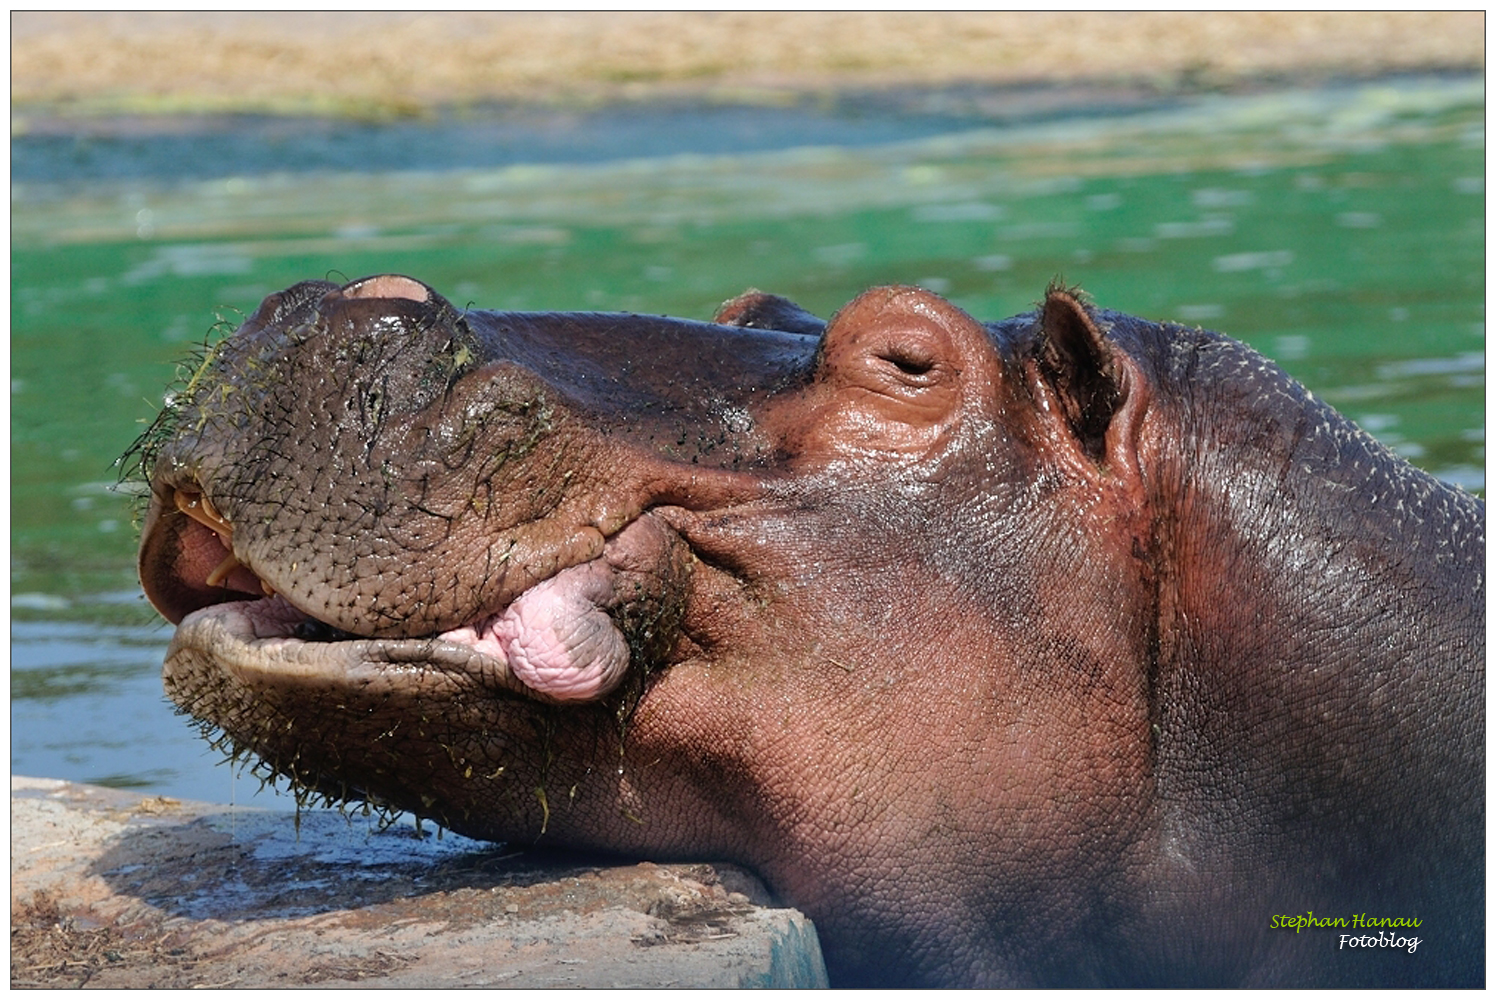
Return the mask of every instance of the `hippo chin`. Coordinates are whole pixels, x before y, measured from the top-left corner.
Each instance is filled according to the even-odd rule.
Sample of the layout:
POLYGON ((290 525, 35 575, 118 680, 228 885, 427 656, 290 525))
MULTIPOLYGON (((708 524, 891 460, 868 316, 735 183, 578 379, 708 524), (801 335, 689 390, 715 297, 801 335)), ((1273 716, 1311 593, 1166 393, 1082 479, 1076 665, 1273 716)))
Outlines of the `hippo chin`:
POLYGON ((1250 349, 1217 334, 1092 309, 1074 292, 1052 287, 1037 311, 986 326, 918 287, 872 289, 825 323, 781 298, 752 291, 726 304, 711 324, 635 314, 461 312, 420 281, 388 274, 343 285, 309 281, 272 296, 204 361, 139 445, 152 490, 139 559, 145 594, 177 628, 164 678, 174 702, 306 789, 408 809, 471 837, 746 864, 816 922, 834 984, 1480 986, 1484 980, 1484 503, 1408 466, 1250 349))

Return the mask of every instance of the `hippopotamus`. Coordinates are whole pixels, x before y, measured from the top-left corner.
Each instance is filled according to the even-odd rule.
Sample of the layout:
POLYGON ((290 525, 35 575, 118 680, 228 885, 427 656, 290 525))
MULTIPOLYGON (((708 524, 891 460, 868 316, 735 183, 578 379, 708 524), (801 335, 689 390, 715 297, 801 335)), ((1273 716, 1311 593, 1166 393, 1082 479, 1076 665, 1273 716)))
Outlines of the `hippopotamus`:
POLYGON ((824 321, 781 297, 750 289, 706 322, 632 314, 460 310, 422 281, 388 273, 343 284, 310 280, 268 297, 235 333, 208 349, 138 445, 150 489, 138 564, 146 596, 177 628, 163 667, 168 696, 227 743, 311 794, 411 811, 467 836, 648 858, 739 862, 815 922, 833 984, 1012 986, 1478 986, 1484 983, 1484 502, 1413 468, 1245 345, 1213 332, 1106 311, 1059 283, 1029 313, 987 324, 921 287, 875 287, 824 321))

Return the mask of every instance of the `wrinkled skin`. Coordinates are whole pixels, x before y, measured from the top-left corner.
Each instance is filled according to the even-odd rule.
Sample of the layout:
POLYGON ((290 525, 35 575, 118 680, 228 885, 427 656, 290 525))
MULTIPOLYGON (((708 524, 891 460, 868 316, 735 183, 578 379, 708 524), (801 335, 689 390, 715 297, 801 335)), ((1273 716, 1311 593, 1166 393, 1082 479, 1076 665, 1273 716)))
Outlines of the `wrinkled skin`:
POLYGON ((1218 335, 1094 310, 1057 288, 1035 313, 984 326, 932 293, 902 286, 868 291, 827 323, 757 291, 727 303, 713 324, 631 315, 460 312, 420 282, 387 275, 348 284, 304 283, 273 297, 208 359, 143 445, 153 490, 139 560, 147 596, 179 628, 164 670, 171 698, 306 787, 413 810, 472 837, 747 864, 816 922, 834 983, 1033 985, 1481 985, 1484 976, 1483 503, 1406 465, 1246 347, 1218 335), (1337 932, 1272 929, 1274 914, 1420 918, 1418 951, 1337 948, 1337 932))

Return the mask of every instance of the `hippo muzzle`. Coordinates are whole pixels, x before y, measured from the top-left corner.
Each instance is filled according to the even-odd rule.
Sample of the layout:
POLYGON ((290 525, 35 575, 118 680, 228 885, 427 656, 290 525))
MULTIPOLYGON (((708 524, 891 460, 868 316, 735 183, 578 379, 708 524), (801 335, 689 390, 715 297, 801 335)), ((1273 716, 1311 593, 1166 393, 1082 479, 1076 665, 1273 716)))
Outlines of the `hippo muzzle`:
POLYGON ((139 570, 147 596, 166 618, 181 626, 175 645, 225 652, 247 643, 297 670, 422 661, 473 672, 487 683, 556 701, 596 699, 618 686, 634 649, 659 652, 670 645, 670 607, 680 601, 690 562, 673 531, 649 510, 664 504, 714 502, 748 486, 730 470, 763 449, 754 438, 751 404, 811 351, 808 338, 789 334, 744 360, 702 355, 691 406, 661 392, 680 376, 624 378, 649 364, 621 356, 647 340, 670 341, 671 354, 689 358, 706 325, 634 317, 465 315, 412 278, 381 276, 342 286, 310 281, 268 299, 237 335, 211 354, 168 410, 151 446, 152 496, 143 531, 139 570), (619 621, 639 627, 625 636, 619 621))

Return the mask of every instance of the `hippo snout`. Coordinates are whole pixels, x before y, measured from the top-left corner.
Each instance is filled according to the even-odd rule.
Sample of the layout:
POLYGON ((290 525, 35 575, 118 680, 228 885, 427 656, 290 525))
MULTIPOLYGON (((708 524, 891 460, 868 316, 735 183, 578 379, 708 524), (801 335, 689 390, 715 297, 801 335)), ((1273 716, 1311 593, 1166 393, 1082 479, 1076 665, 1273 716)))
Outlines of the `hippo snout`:
POLYGON ((426 285, 403 276, 383 275, 346 284, 306 283, 269 298, 236 335, 211 353, 159 421, 144 446, 152 468, 152 493, 139 552, 145 594, 169 621, 185 624, 178 645, 196 641, 204 614, 233 603, 238 639, 423 641, 461 648, 504 685, 550 700, 597 699, 618 685, 634 649, 654 651, 668 645, 668 606, 679 603, 678 538, 646 511, 653 500, 641 474, 613 475, 621 462, 597 427, 588 424, 561 378, 549 383, 511 355, 531 350, 502 321, 477 328, 426 285), (647 620, 638 635, 625 635, 616 624, 647 620))

